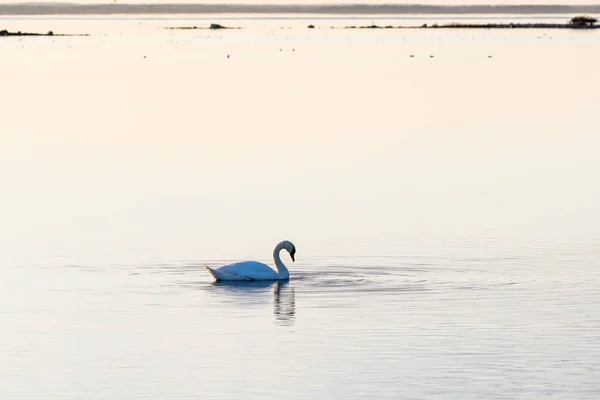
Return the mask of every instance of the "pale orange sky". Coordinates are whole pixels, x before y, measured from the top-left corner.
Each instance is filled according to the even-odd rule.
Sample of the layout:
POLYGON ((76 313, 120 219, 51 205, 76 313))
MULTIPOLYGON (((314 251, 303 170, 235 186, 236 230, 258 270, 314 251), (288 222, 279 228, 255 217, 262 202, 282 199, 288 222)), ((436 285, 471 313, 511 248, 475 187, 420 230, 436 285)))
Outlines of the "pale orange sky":
MULTIPOLYGON (((296 0, 292 1, 278 0, 262 0, 258 1, 242 0, 211 0, 207 1, 197 0, 117 0, 118 3, 140 4, 161 3, 204 3, 211 4, 220 3, 259 4, 347 4, 355 3, 374 4, 423 4, 446 5, 485 4, 558 4, 569 5, 600 4, 600 0, 579 0, 575 1, 563 0, 498 0, 488 1, 466 0, 369 0, 296 0)), ((26 0, 10 0, 5 3, 59 3, 88 4, 113 3, 113 0, 26 0)))

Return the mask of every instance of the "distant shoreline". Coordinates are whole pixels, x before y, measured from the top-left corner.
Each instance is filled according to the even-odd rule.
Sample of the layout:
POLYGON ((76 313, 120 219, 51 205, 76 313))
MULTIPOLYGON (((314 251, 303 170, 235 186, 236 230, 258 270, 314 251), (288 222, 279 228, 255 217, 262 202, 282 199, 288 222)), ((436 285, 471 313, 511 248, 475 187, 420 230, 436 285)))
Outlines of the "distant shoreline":
POLYGON ((136 14, 140 15, 199 14, 300 14, 313 15, 317 14, 336 15, 407 15, 482 14, 496 15, 501 14, 524 15, 555 14, 565 15, 576 14, 600 14, 600 4, 596 5, 468 5, 456 6, 434 5, 404 5, 396 4, 380 5, 358 4, 345 4, 335 5, 331 4, 313 5, 277 4, 128 4, 119 2, 111 4, 80 4, 58 3, 24 3, 0 4, 0 16, 72 15, 127 15, 136 14))
POLYGON ((472 24, 450 23, 451 24, 431 25, 425 24, 421 26, 394 26, 390 25, 382 26, 378 25, 356 26, 347 26, 340 29, 580 29, 591 30, 600 29, 600 26, 595 26, 580 27, 569 24, 536 23, 504 23, 496 24, 492 23, 488 24, 472 24))

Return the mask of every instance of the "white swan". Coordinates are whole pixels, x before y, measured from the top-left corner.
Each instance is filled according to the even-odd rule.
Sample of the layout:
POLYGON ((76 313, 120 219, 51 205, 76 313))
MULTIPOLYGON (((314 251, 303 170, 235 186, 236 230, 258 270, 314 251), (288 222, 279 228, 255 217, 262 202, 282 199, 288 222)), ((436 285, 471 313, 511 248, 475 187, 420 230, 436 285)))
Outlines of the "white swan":
POLYGON ((254 261, 247 261, 239 262, 223 266, 219 268, 211 268, 204 265, 208 271, 216 280, 241 281, 274 280, 285 280, 289 279, 289 272, 287 268, 282 262, 279 254, 282 249, 287 250, 291 257, 292 261, 295 261, 295 255, 296 249, 293 243, 286 240, 279 243, 275 248, 273 254, 274 261, 277 271, 274 270, 266 264, 254 261))

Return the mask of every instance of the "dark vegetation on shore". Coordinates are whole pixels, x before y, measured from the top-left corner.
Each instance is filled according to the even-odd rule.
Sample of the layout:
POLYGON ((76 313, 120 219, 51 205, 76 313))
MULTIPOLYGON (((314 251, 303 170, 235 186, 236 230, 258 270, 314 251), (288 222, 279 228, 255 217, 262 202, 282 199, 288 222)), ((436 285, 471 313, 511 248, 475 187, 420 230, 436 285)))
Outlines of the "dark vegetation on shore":
POLYGON ((391 26, 393 25, 380 26, 375 24, 364 26, 348 26, 343 29, 432 29, 455 28, 480 29, 596 29, 600 28, 597 24, 597 19, 589 16, 578 16, 573 18, 568 23, 491 23, 481 24, 475 23, 469 24, 461 23, 439 24, 431 24, 433 25, 424 24, 420 26, 391 26))
POLYGON ((210 29, 214 30, 219 29, 242 29, 238 27, 227 27, 220 24, 211 23, 209 27, 190 26, 176 27, 168 27, 164 29, 177 30, 189 30, 206 29, 210 29))
POLYGON ((20 32, 22 31, 15 32, 11 32, 7 30, 0 30, 0 37, 15 36, 54 36, 54 32, 50 31, 47 33, 38 33, 20 32))
POLYGON ((18 31, 16 32, 11 32, 7 30, 0 30, 0 37, 10 37, 33 36, 58 36, 62 37, 67 36, 89 36, 89 34, 56 34, 52 31, 50 31, 46 33, 35 33, 18 31))

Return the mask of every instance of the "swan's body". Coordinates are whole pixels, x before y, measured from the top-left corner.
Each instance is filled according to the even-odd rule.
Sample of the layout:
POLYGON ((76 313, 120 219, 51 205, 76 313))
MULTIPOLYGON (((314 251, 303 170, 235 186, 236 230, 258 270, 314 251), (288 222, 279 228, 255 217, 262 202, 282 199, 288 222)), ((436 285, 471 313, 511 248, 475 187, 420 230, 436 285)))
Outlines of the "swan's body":
POLYGON ((274 280, 285 280, 289 279, 289 272, 287 268, 281 260, 279 253, 284 249, 288 251, 293 261, 295 261, 294 257, 296 250, 294 244, 288 241, 283 241, 276 246, 273 253, 273 257, 276 270, 263 263, 255 261, 243 261, 223 266, 219 268, 211 268, 205 265, 206 269, 216 280, 241 281, 274 280))

